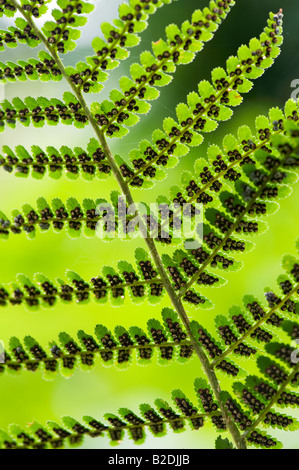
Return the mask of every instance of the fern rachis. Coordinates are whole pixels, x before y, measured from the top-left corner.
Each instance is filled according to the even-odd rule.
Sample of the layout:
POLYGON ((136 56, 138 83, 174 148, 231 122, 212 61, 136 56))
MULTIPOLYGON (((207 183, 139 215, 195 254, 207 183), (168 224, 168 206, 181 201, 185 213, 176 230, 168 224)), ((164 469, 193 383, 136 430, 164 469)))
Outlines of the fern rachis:
MULTIPOLYGON (((298 263, 289 257, 285 263, 286 275, 280 283, 284 297, 279 299, 272 291, 266 297, 270 307, 266 312, 253 298, 245 304, 254 321, 241 313, 215 319, 221 342, 217 341, 196 321, 190 321, 185 305, 210 308, 212 304, 201 293, 200 286, 219 285, 225 280, 217 272, 239 268, 233 254, 251 249, 250 236, 264 229, 263 215, 273 212, 273 199, 287 196, 290 185, 296 182, 298 138, 298 104, 289 99, 284 111, 274 108, 256 120, 257 135, 246 126, 239 127, 237 138, 230 134, 225 137, 222 148, 210 144, 206 158, 196 160, 193 173, 184 173, 180 184, 156 200, 160 204, 202 203, 205 209, 202 246, 188 251, 184 238, 177 243, 171 235, 167 241, 161 236, 166 223, 160 212, 155 222, 159 229, 158 236, 152 238, 147 219, 139 218, 147 250, 137 248, 135 267, 126 261, 119 262, 117 268, 103 266, 102 273, 87 281, 72 271, 67 273, 68 280, 53 281, 39 273, 33 281, 20 274, 16 284, 0 287, 0 306, 25 304, 29 309, 38 310, 40 306, 55 307, 57 301, 87 303, 91 297, 100 304, 108 301, 119 307, 128 293, 135 302, 157 302, 166 292, 174 310, 165 307, 162 312, 163 325, 156 319, 148 320, 148 334, 139 327, 117 327, 113 335, 108 326, 96 325, 94 337, 80 329, 77 341, 64 331, 59 336, 59 341, 51 341, 49 352, 29 335, 25 337, 23 346, 17 337, 12 337, 0 371, 44 370, 47 377, 59 371, 69 376, 78 362, 87 370, 93 367, 96 355, 108 364, 128 365, 134 353, 141 364, 147 364, 156 353, 165 365, 175 358, 185 363, 196 353, 206 378, 195 379, 195 388, 199 401, 199 409, 178 389, 172 395, 179 414, 162 399, 155 402, 158 414, 151 405, 142 404, 142 419, 124 407, 117 415, 106 414, 107 425, 86 415, 83 424, 69 417, 64 418, 62 426, 49 421, 47 428, 35 422, 28 432, 13 424, 9 434, 0 433, 0 446, 8 448, 27 448, 62 447, 65 443, 80 444, 84 434, 95 437, 108 434, 113 442, 121 440, 126 429, 135 442, 143 442, 147 427, 156 435, 164 435, 167 423, 173 430, 184 429, 186 421, 195 429, 200 429, 209 418, 217 430, 227 430, 236 448, 246 448, 247 444, 270 448, 280 446, 278 441, 256 428, 262 425, 296 429, 296 420, 273 411, 273 405, 288 403, 284 395, 287 389, 293 403, 298 399, 289 386, 298 386, 299 370, 288 359, 288 346, 274 344, 272 329, 283 328, 288 333, 297 326, 283 317, 297 313, 298 263), (238 362, 238 356, 250 357, 256 355, 261 377, 254 377, 242 370, 238 362), (234 382, 231 392, 220 391, 219 371, 237 379, 246 376, 246 389, 243 382, 234 382), (171 246, 171 255, 160 253, 165 242, 171 246), (271 355, 286 363, 290 370, 273 361, 271 355), (183 248, 172 250, 179 243, 183 248)), ((6 172, 41 178, 46 174, 58 179, 65 171, 71 178, 81 175, 88 180, 98 177, 114 177, 128 205, 133 205, 141 189, 150 187, 167 176, 163 168, 174 166, 178 160, 203 141, 203 133, 214 131, 220 122, 232 118, 232 108, 241 103, 243 93, 250 91, 252 84, 277 57, 282 40, 282 12, 271 15, 261 36, 240 47, 236 56, 229 57, 225 68, 214 69, 211 82, 204 80, 198 84, 198 93, 193 92, 176 109, 177 120, 166 118, 161 129, 154 131, 152 141, 144 140, 130 154, 130 162, 112 153, 106 137, 123 137, 151 107, 149 102, 160 95, 156 87, 168 85, 177 65, 189 63, 210 37, 235 3, 231 0, 211 2, 208 9, 194 11, 191 21, 185 21, 181 29, 171 23, 166 29, 167 41, 153 42, 153 52, 142 52, 139 63, 132 64, 129 77, 120 78, 120 89, 111 91, 109 100, 87 104, 84 93, 100 92, 109 74, 138 42, 140 32, 146 27, 148 15, 171 0, 134 0, 120 6, 120 19, 101 25, 105 40, 97 38, 93 41, 95 55, 72 67, 65 68, 59 55, 74 49, 87 13, 92 11, 92 2, 58 0, 58 8, 52 11, 53 20, 39 29, 33 19, 44 14, 50 1, 31 5, 25 0, 8 0, 0 9, 0 13, 13 17, 17 10, 22 16, 15 19, 16 28, 1 32, 0 50, 5 44, 15 47, 19 41, 34 47, 42 44, 47 52, 39 52, 39 59, 0 64, 0 78, 5 81, 35 79, 66 80, 72 91, 64 93, 63 100, 31 97, 2 102, 0 112, 0 131, 18 124, 39 127, 61 123, 81 128, 90 125, 95 135, 86 149, 63 147, 42 149, 34 145, 30 151, 19 145, 13 150, 5 144, 0 162, 6 172)), ((38 228, 43 232, 53 228, 60 232, 65 226, 72 237, 84 234, 93 238, 100 218, 97 207, 105 200, 54 199, 51 203, 39 197, 36 208, 26 204, 10 218, 0 212, 0 236, 4 238, 24 232, 32 239, 38 228)), ((111 208, 115 208, 116 192, 111 194, 111 208)), ((181 215, 174 211, 170 217, 172 223, 181 215)), ((224 445, 220 438, 215 445, 219 448, 224 445)))

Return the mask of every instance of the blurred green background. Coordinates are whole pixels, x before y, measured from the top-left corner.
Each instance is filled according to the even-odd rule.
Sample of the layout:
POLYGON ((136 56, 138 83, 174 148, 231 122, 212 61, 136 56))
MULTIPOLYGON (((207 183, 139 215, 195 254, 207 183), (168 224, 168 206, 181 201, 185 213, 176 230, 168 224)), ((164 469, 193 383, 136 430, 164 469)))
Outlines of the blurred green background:
MULTIPOLYGON (((290 97, 292 80, 299 79, 299 65, 298 0, 237 0, 236 5, 215 36, 193 63, 179 68, 171 84, 162 90, 160 100, 154 102, 151 113, 122 140, 110 141, 113 152, 126 157, 131 149, 136 147, 141 138, 150 138, 152 130, 161 125, 163 116, 174 116, 175 105, 186 98, 188 91, 195 90, 200 79, 209 78, 213 66, 224 66, 227 57, 235 53, 238 46, 259 34, 265 25, 269 12, 284 8, 284 42, 281 54, 272 68, 257 81, 241 107, 235 109, 234 117, 227 123, 222 123, 214 135, 207 134, 201 147, 190 152, 175 169, 170 170, 168 179, 157 185, 151 193, 134 191, 136 198, 143 197, 152 202, 159 193, 166 193, 169 187, 178 182, 182 169, 192 169, 194 159, 205 155, 207 144, 214 142, 219 144, 227 131, 234 133, 239 125, 248 124, 253 130, 255 116, 260 113, 266 113, 271 106, 282 105, 290 97)), ((69 380, 59 376, 52 382, 43 381, 41 373, 22 372, 18 377, 0 376, 0 427, 5 429, 12 422, 25 425, 34 419, 44 423, 47 419, 58 420, 63 415, 71 415, 78 419, 87 414, 100 418, 106 412, 116 412, 119 407, 126 406, 138 412, 138 404, 144 402, 153 403, 157 396, 169 400, 172 388, 180 388, 196 402, 193 384, 195 377, 203 375, 199 362, 195 357, 186 365, 174 364, 164 367, 155 364, 146 367, 135 366, 119 371, 104 367, 99 361, 91 373, 78 370, 69 380)), ((108 244, 97 239, 68 239, 65 233, 55 234, 50 231, 45 234, 37 234, 35 241, 27 240, 25 234, 11 237, 8 242, 1 242, 0 251, 1 282, 11 282, 20 271, 31 277, 35 272, 42 272, 51 278, 62 277, 66 269, 75 270, 87 279, 97 275, 102 266, 108 264, 116 265, 119 259, 134 260, 134 247, 142 242, 133 241, 126 244, 116 240, 108 244)), ((213 318, 219 314, 226 314, 231 305, 242 304, 243 295, 250 292, 263 301, 264 286, 276 288, 276 276, 281 273, 281 259, 285 252, 295 254, 295 241, 298 235, 298 223, 297 214, 299 190, 298 184, 289 198, 282 200, 280 211, 268 219, 270 230, 256 238, 256 249, 241 258, 246 265, 240 272, 227 274, 228 283, 220 289, 203 289, 203 294, 211 298, 215 305, 213 310, 204 311, 188 307, 189 316, 202 322, 214 331, 213 318)), ((123 308, 116 309, 110 306, 99 307, 92 303, 87 306, 60 306, 33 314, 22 307, 2 309, 0 313, 0 336, 5 342, 13 335, 23 338, 27 333, 37 338, 44 347, 63 330, 74 335, 79 328, 92 333, 97 322, 109 325, 111 329, 118 324, 128 327, 134 324, 144 327, 150 317, 159 317, 162 306, 170 305, 167 300, 155 307, 149 305, 135 306, 127 298, 123 308)), ((116 185, 112 178, 104 183, 96 180, 90 184, 81 179, 73 182, 64 177, 57 182, 47 177, 41 181, 18 179, 0 170, 1 210, 7 213, 27 202, 33 205, 38 196, 43 196, 48 199, 58 196, 65 201, 70 195, 80 199, 106 197, 116 185)), ((194 9, 206 6, 208 0, 180 0, 171 5, 166 6, 150 19, 148 29, 143 35, 139 46, 133 49, 129 60, 111 74, 110 80, 101 95, 87 95, 90 103, 107 97, 110 89, 117 86, 120 75, 128 73, 130 63, 138 58, 141 51, 150 48, 151 41, 164 37, 165 26, 172 22, 179 24, 190 17, 194 9)), ((18 127, 1 135, 1 145, 24 145, 29 149, 32 144, 60 146, 64 144, 85 146, 92 135, 91 128, 81 131, 62 126, 39 129, 18 127)), ((84 31, 76 51, 63 57, 65 64, 71 64, 92 53, 90 44, 93 36, 100 35, 100 22, 116 17, 120 0, 96 0, 96 9, 84 31)), ((160 439, 149 436, 144 446, 150 448, 213 448, 213 439, 218 433, 208 426, 200 431, 188 431, 180 435, 169 432, 167 437, 160 439)), ((32 96, 60 97, 67 88, 64 83, 17 82, 5 86, 5 98, 32 96)), ((21 46, 13 50, 9 49, 1 54, 1 61, 37 56, 37 51, 21 46)), ((286 448, 299 448, 299 433, 289 433, 287 437, 278 430, 271 433, 282 440, 286 448)), ((85 439, 85 448, 109 448, 108 439, 85 439)), ((118 448, 133 447, 133 442, 126 437, 118 448)), ((10 22, 1 18, 0 27, 4 30, 10 22)), ((248 370, 248 364, 242 366, 248 370)))

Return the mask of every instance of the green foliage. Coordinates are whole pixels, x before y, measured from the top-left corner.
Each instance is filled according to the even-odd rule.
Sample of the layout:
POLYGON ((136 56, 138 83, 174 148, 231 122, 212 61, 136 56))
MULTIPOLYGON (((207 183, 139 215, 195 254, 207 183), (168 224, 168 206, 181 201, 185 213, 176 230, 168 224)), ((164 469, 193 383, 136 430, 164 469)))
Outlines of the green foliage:
MULTIPOLYGON (((34 0, 30 3, 26 0, 20 0, 20 4, 27 13, 27 18, 38 18, 43 15, 48 11, 48 5, 52 0, 44 0, 41 2, 34 0)), ((17 13, 17 8, 14 1, 4 0, 1 4, 0 13, 0 17, 6 16, 8 17, 12 17, 17 13)))
POLYGON ((50 100, 44 97, 40 97, 36 98, 30 97, 25 98, 24 101, 17 97, 13 99, 11 104, 8 100, 2 100, 0 111, 0 132, 5 131, 5 125, 14 129, 16 126, 16 121, 27 127, 32 123, 34 127, 41 128, 46 123, 51 126, 55 126, 60 122, 66 125, 73 125, 77 128, 83 128, 87 123, 87 117, 76 97, 68 91, 64 94, 64 100, 54 99, 50 100))
MULTIPOLYGON (((148 430, 153 436, 160 437, 165 435, 169 428, 174 432, 184 432, 188 427, 194 430, 199 430, 209 421, 220 430, 223 425, 219 411, 214 411, 203 413, 180 390, 172 390, 173 407, 160 398, 155 401, 155 408, 148 404, 140 404, 140 412, 142 418, 127 408, 122 408, 118 411, 118 415, 107 413, 105 417, 107 425, 90 416, 84 416, 81 423, 69 416, 62 418, 63 424, 57 424, 50 421, 45 427, 34 421, 26 430, 14 425, 10 429, 8 434, 1 430, 0 437, 0 448, 61 448, 66 444, 75 446, 82 443, 82 438, 86 435, 94 437, 108 436, 113 444, 122 439, 126 431, 135 443, 142 443, 148 430)), ((197 391, 197 381, 195 381, 195 391, 197 391)))
POLYGON ((148 429, 154 436, 163 437, 169 428, 178 433, 188 428, 199 431, 208 421, 219 432, 230 433, 229 438, 220 436, 216 440, 216 449, 229 449, 250 446, 279 449, 283 445, 268 433, 271 429, 298 430, 298 421, 283 412, 286 407, 298 408, 299 365, 293 359, 296 350, 289 341, 298 337, 299 324, 294 321, 299 312, 299 261, 287 255, 282 262, 285 273, 278 277, 279 294, 267 287, 265 291, 266 306, 251 294, 244 297, 244 310, 236 305, 228 314, 215 317, 215 336, 205 324, 204 309, 212 309, 212 302, 201 293, 203 287, 221 287, 226 281, 218 272, 239 270, 242 266, 236 255, 253 249, 252 235, 263 233, 269 227, 263 218, 279 210, 279 200, 290 195, 292 186, 297 182, 299 137, 298 103, 290 99, 283 110, 272 108, 267 116, 257 116, 255 135, 247 125, 240 126, 236 135, 226 135, 221 146, 209 144, 206 155, 196 160, 193 170, 183 172, 180 182, 157 198, 158 211, 149 218, 140 205, 130 209, 133 199, 130 188, 149 188, 166 177, 169 169, 188 153, 191 147, 199 147, 205 134, 216 130, 219 122, 230 120, 234 108, 242 103, 242 95, 252 90, 252 81, 262 75, 279 54, 282 41, 282 13, 270 14, 264 31, 226 60, 226 68, 214 68, 210 81, 204 80, 198 84, 198 92, 189 92, 186 102, 176 104, 176 119, 166 116, 161 127, 153 132, 152 141, 144 139, 130 153, 128 163, 123 155, 113 157, 105 137, 123 137, 151 108, 150 102, 159 97, 159 88, 170 84, 177 65, 190 63, 226 17, 235 1, 210 1, 209 7, 197 11, 179 27, 173 23, 166 27, 165 38, 152 43, 152 51, 142 51, 139 63, 131 63, 129 77, 123 76, 107 100, 87 105, 81 92, 100 92, 110 72, 129 56, 129 49, 137 45, 150 15, 173 0, 130 0, 119 7, 119 19, 101 25, 103 38, 96 37, 92 43, 94 55, 66 69, 58 55, 72 51, 94 6, 91 1, 58 0, 50 21, 46 21, 40 31, 33 20, 44 14, 51 2, 4 0, 0 6, 0 16, 13 17, 17 11, 22 15, 5 31, 0 31, 0 51, 22 43, 34 48, 42 44, 47 51, 39 51, 37 59, 0 62, 0 79, 2 83, 28 80, 57 81, 65 77, 71 89, 62 99, 38 97, 16 98, 0 102, 0 131, 21 125, 39 127, 62 123, 80 129, 88 125, 95 131, 86 148, 63 146, 46 148, 2 145, 0 167, 20 177, 59 179, 64 173, 73 181, 80 176, 87 181, 114 176, 123 192, 111 191, 110 200, 71 197, 64 201, 58 197, 49 202, 43 197, 38 198, 34 207, 27 203, 12 212, 11 218, 0 212, 0 238, 4 240, 13 234, 25 234, 32 240, 37 232, 66 230, 70 238, 97 236, 112 243, 116 235, 128 243, 142 227, 147 249, 136 248, 134 266, 126 260, 119 260, 116 267, 104 266, 98 275, 87 281, 74 271, 67 271, 65 280, 58 277, 54 282, 39 272, 33 280, 21 273, 11 285, 0 285, 0 307, 25 305, 30 311, 57 306, 58 301, 86 306, 92 298, 101 308, 107 302, 116 307, 122 306, 128 296, 133 303, 154 305, 167 295, 175 309, 164 307, 161 319, 150 318, 147 322, 147 331, 138 326, 116 326, 112 332, 108 325, 97 324, 92 335, 80 329, 75 337, 63 331, 45 347, 29 334, 21 341, 13 335, 4 351, 0 371, 15 375, 23 370, 42 373, 47 380, 59 374, 69 378, 79 366, 86 372, 101 364, 117 368, 127 368, 134 362, 143 366, 152 362, 164 365, 174 362, 186 363, 197 354, 204 373, 193 383, 197 404, 179 389, 172 390, 173 405, 157 398, 155 405, 141 404, 139 417, 132 409, 121 408, 117 414, 105 413, 105 424, 87 415, 81 422, 69 416, 62 417, 63 425, 52 422, 42 425, 35 421, 26 429, 14 424, 6 432, 0 431, 0 448, 58 448, 81 445, 85 436, 108 436, 113 445, 122 440, 126 432, 135 443, 143 444, 148 429), (177 229, 182 223, 182 215, 196 233, 190 250, 191 231, 177 237, 177 229), (184 307, 186 303, 196 307, 197 319, 190 322, 184 307), (205 208, 203 225, 196 217, 201 213, 196 204, 205 208), (248 374, 248 360, 255 365, 256 375, 248 374), (225 391, 219 387, 224 374, 225 391))
MULTIPOLYGON (((135 254, 136 260, 136 267, 125 261, 118 261, 117 269, 107 266, 103 267, 102 274, 94 277, 88 282, 78 274, 72 271, 66 271, 67 282, 59 278, 54 282, 38 272, 33 281, 20 273, 17 277, 17 282, 6 286, 0 286, 0 306, 4 307, 9 305, 18 306, 22 304, 31 310, 35 311, 41 307, 46 308, 55 306, 58 300, 67 303, 76 303, 84 305, 92 299, 101 304, 108 302, 115 306, 122 305, 127 294, 134 303, 140 303, 147 299, 153 305, 161 301, 165 292, 165 288, 159 276, 145 250, 138 249, 135 254)), ((184 301, 191 304, 199 305, 203 308, 211 308, 211 303, 204 296, 200 295, 193 289, 189 289, 183 297, 184 301)), ((166 267, 173 275, 175 263, 168 257, 164 262, 166 267)), ((200 284, 205 284, 204 276, 211 284, 211 276, 205 272, 200 284)), ((174 290, 179 290, 178 279, 173 279, 174 290)), ((48 230, 43 226, 49 222, 41 222, 42 230, 48 230)), ((39 200, 40 204, 46 201, 39 200)))
POLYGON ((91 1, 87 2, 79 0, 58 0, 57 3, 58 9, 52 10, 53 21, 47 21, 43 27, 42 30, 49 44, 52 46, 53 50, 56 50, 60 53, 66 53, 75 49, 76 45, 75 40, 79 39, 80 35, 80 31, 77 28, 84 26, 87 21, 86 15, 91 12, 92 12, 94 7, 91 1))
POLYGON ((0 293, 0 306, 17 305, 23 304, 31 310, 36 310, 40 307, 54 307, 58 299, 63 302, 68 303, 75 302, 84 305, 92 299, 101 304, 109 302, 116 306, 123 304, 126 294, 135 302, 139 302, 147 298, 152 303, 156 303, 161 300, 164 293, 164 288, 159 277, 152 264, 144 253, 141 261, 138 258, 138 264, 135 268, 125 261, 119 261, 117 270, 107 266, 102 269, 102 274, 92 278, 88 283, 78 274, 72 271, 66 271, 67 282, 59 278, 54 282, 50 280, 42 274, 36 274, 33 282, 28 277, 21 274, 17 276, 17 283, 14 283, 9 286, 1 286, 0 293))
POLYGON ((83 370, 90 370, 99 364, 99 360, 106 366, 116 366, 122 368, 130 366, 134 359, 140 365, 147 365, 155 361, 162 365, 166 365, 176 361, 183 363, 187 362, 193 355, 193 347, 177 315, 173 310, 165 308, 162 312, 163 325, 157 320, 152 319, 148 321, 147 326, 148 332, 144 332, 140 327, 132 326, 127 330, 121 326, 117 326, 113 334, 104 325, 96 325, 93 337, 82 330, 77 331, 77 340, 64 332, 60 333, 57 341, 49 341, 49 346, 45 349, 32 337, 26 336, 22 344, 16 336, 10 339, 8 350, 4 351, 5 361, 0 367, 0 373, 7 372, 14 375, 22 370, 26 370, 31 372, 42 371, 45 379, 49 380, 54 378, 59 373, 67 377, 73 374, 78 366, 83 370))
POLYGON ((30 26, 28 28, 26 21, 21 18, 17 18, 15 22, 16 27, 10 26, 7 31, 3 30, 0 30, 0 51, 6 50, 4 45, 10 48, 14 48, 18 46, 18 44, 27 44, 28 46, 33 48, 38 46, 41 43, 38 37, 35 33, 30 26))
POLYGON ((86 62, 78 62, 75 67, 68 67, 66 70, 72 82, 80 91, 98 93, 103 87, 102 83, 106 81, 108 77, 109 71, 114 69, 119 65, 120 61, 126 59, 129 55, 129 49, 137 45, 140 39, 139 34, 147 28, 149 15, 154 14, 158 8, 173 1, 174 0, 158 0, 154 2, 147 2, 131 0, 127 3, 121 4, 119 8, 119 18, 114 20, 112 25, 108 22, 102 23, 101 28, 104 39, 99 37, 94 38, 92 44, 95 54, 94 56, 86 58, 86 62))
MULTIPOLYGON (((184 157, 189 151, 189 147, 199 145, 203 140, 202 132, 210 133, 216 129, 219 121, 225 121, 231 118, 233 112, 231 108, 240 105, 242 101, 242 94, 250 91, 252 84, 250 79, 254 79, 261 75, 266 68, 270 67, 279 53, 279 46, 282 42, 281 27, 277 28, 273 22, 273 14, 271 14, 267 26, 259 39, 250 42, 250 47, 244 46, 239 48, 237 56, 231 56, 227 61, 226 71, 217 67, 212 73, 212 84, 205 80, 198 84, 198 93, 192 92, 187 97, 187 104, 181 103, 176 107, 177 121, 167 117, 163 123, 163 130, 155 130, 151 142, 142 141, 138 150, 132 150, 131 159, 134 169, 124 164, 122 171, 123 175, 131 186, 142 187, 145 182, 153 180, 160 165, 166 166, 169 159, 172 165, 173 157, 184 157), (268 47, 275 30, 279 33, 274 46, 268 47)), ((243 131, 240 135, 240 141, 251 139, 243 131)), ((107 126, 113 122, 114 118, 102 129, 106 130, 107 126)), ((108 135, 116 135, 115 130, 111 134, 108 127, 108 135)), ((159 170, 157 179, 161 179, 159 170)), ((150 184, 145 184, 146 188, 150 184)))
POLYGON ((232 443, 226 438, 224 439, 220 436, 218 436, 215 443, 215 449, 219 449, 217 450, 224 449, 232 449, 233 447, 232 443))
POLYGON ((28 61, 20 60, 15 63, 9 61, 5 63, 0 62, 0 77, 1 83, 12 82, 17 80, 21 81, 32 80, 51 81, 49 80, 57 81, 61 80, 62 76, 61 72, 50 55, 44 51, 40 51, 38 55, 39 60, 35 59, 29 59, 28 61))
MULTIPOLYGON (((211 1, 210 9, 206 9, 205 14, 212 17, 212 23, 202 21, 203 13, 199 10, 194 12, 191 22, 185 21, 180 29, 175 25, 169 25, 166 29, 167 43, 161 39, 152 43, 153 53, 144 50, 140 57, 140 64, 134 62, 130 68, 131 77, 121 77, 120 82, 120 90, 112 90, 110 94, 110 100, 102 103, 94 103, 91 108, 98 122, 107 136, 122 137, 128 132, 127 127, 131 127, 139 123, 139 114, 147 113, 151 107, 149 101, 159 98, 159 91, 155 88, 168 85, 171 81, 170 73, 175 73, 177 65, 190 63, 194 58, 196 53, 202 49, 204 42, 210 40, 212 36, 211 32, 216 30, 219 23, 226 15, 226 11, 217 9, 216 14, 212 14, 215 9, 215 2, 211 1), (125 123, 125 128, 121 123, 125 123)), ((193 145, 199 145, 199 139, 193 138, 193 145)), ((91 85, 84 84, 88 92, 91 85)), ((75 74, 74 82, 77 83, 75 74)), ((89 75, 91 71, 87 68, 89 75)), ((99 52, 103 53, 104 48, 99 52)), ((81 73, 86 73, 86 70, 81 73)))

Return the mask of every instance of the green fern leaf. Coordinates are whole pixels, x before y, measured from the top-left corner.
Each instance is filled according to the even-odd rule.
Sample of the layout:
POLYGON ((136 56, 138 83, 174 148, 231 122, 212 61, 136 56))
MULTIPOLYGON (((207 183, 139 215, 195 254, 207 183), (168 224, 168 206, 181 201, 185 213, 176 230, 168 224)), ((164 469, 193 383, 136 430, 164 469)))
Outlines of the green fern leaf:
MULTIPOLYGON (((219 68, 211 77, 216 80, 212 84, 206 81, 200 82, 198 88, 199 94, 192 92, 187 98, 188 104, 179 104, 176 110, 178 122, 166 120, 163 125, 163 130, 158 130, 153 133, 153 142, 141 145, 138 152, 138 158, 136 158, 136 150, 132 155, 133 169, 125 165, 121 166, 122 174, 129 185, 136 187, 142 187, 145 180, 154 179, 157 165, 167 165, 168 156, 180 157, 188 154, 190 146, 198 145, 203 141, 201 132, 213 132, 218 126, 218 122, 229 119, 232 114, 231 108, 242 103, 242 94, 250 90, 244 86, 244 81, 250 81, 252 70, 263 70, 271 65, 279 53, 279 46, 282 42, 281 29, 277 38, 273 47, 266 46, 264 41, 272 43, 271 35, 277 30, 273 22, 273 14, 271 14, 267 26, 259 38, 249 44, 255 44, 256 50, 248 48, 248 56, 247 61, 238 56, 229 58, 227 62, 227 70, 223 72, 223 76, 219 80, 219 68)), ((103 130, 110 130, 107 135, 117 136, 117 131, 112 124, 114 117, 107 122, 107 117, 103 116, 105 123, 101 121, 101 117, 98 118, 99 125, 104 125, 103 130)))

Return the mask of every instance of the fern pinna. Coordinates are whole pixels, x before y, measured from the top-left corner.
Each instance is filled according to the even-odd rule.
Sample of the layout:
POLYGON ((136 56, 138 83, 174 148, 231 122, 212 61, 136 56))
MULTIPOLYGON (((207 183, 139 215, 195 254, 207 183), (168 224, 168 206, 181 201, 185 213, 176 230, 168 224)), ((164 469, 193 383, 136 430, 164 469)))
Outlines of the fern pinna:
MULTIPOLYGON (((201 365, 201 376, 194 381, 196 404, 179 389, 172 391, 172 404, 158 398, 154 404, 140 404, 140 415, 127 408, 120 408, 118 415, 109 413, 102 418, 85 416, 79 421, 70 417, 62 417, 62 422, 32 423, 26 429, 14 424, 0 434, 0 448, 57 448, 81 444, 84 436, 108 436, 113 444, 121 441, 126 432, 137 443, 142 443, 148 430, 155 436, 164 436, 170 427, 175 433, 190 428, 197 431, 209 421, 217 431, 227 432, 228 438, 217 437, 216 448, 282 447, 269 428, 297 430, 297 420, 280 409, 298 406, 299 365, 291 341, 298 338, 299 326, 295 320, 298 308, 299 261, 287 255, 282 262, 285 273, 278 278, 279 292, 266 288, 264 303, 250 295, 244 297, 244 309, 237 306, 215 318, 215 335, 205 325, 205 310, 214 306, 206 294, 208 287, 219 287, 226 283, 224 271, 236 271, 242 266, 235 254, 250 251, 254 245, 251 239, 268 228, 264 218, 279 209, 278 200, 289 195, 297 180, 299 136, 298 103, 293 100, 286 101, 284 109, 271 108, 267 115, 256 117, 256 133, 244 124, 224 137, 222 145, 209 144, 207 150, 170 190, 156 199, 157 212, 149 215, 140 210, 141 190, 160 185, 180 159, 203 142, 205 134, 216 130, 220 122, 229 120, 256 78, 261 76, 279 54, 282 41, 282 11, 271 13, 260 36, 239 47, 235 55, 227 59, 225 68, 214 68, 210 79, 198 82, 198 91, 189 93, 185 102, 176 105, 176 119, 167 116, 158 129, 131 150, 129 156, 113 155, 107 138, 122 138, 140 121, 140 115, 150 112, 151 102, 159 97, 160 89, 170 83, 178 65, 190 63, 229 13, 235 2, 231 0, 212 1, 202 10, 197 10, 180 26, 171 23, 165 30, 165 38, 152 42, 152 51, 143 51, 138 61, 130 65, 130 74, 119 79, 119 87, 110 91, 110 99, 89 103, 89 95, 100 93, 112 70, 128 57, 130 48, 137 45, 149 17, 172 0, 131 0, 119 6, 119 19, 101 25, 102 35, 92 41, 93 54, 73 66, 64 66, 60 55, 74 50, 80 33, 94 7, 92 1, 58 0, 54 10, 50 0, 5 0, 0 2, 0 16, 14 17, 14 25, 0 31, 0 50, 24 44, 32 48, 43 46, 35 59, 0 62, 0 83, 31 80, 50 81, 65 80, 70 88, 61 99, 40 97, 5 99, 0 103, 0 131, 10 128, 64 124, 81 129, 89 126, 93 134, 87 146, 31 147, 2 145, 0 165, 5 172, 19 177, 84 179, 88 181, 114 178, 117 186, 108 199, 76 198, 47 200, 40 196, 34 206, 26 203, 8 215, 0 211, 0 235, 3 240, 25 233, 30 240, 50 230, 66 231, 71 238, 100 236, 112 245, 119 234, 126 244, 142 230, 144 240, 136 250, 134 262, 111 260, 111 266, 101 266, 90 280, 71 270, 61 277, 53 280, 38 272, 33 279, 21 273, 13 283, 0 285, 0 307, 12 306, 38 312, 43 308, 54 308, 58 303, 87 305, 91 300, 99 304, 99 316, 106 302, 119 308, 126 300, 143 305, 168 301, 169 306, 162 309, 162 315, 147 319, 147 330, 141 325, 128 327, 97 324, 93 331, 78 330, 76 339, 65 330, 44 345, 28 334, 21 340, 13 335, 1 354, 0 373, 20 374, 24 371, 42 371, 45 378, 53 378, 58 374, 69 377, 79 365, 84 371, 107 366, 122 368, 135 364, 146 365, 154 360, 164 365, 174 362, 187 363, 196 355, 201 365), (36 19, 44 16, 50 7, 52 19, 39 28, 36 19), (178 235, 177 231, 187 219, 193 229, 178 235), (203 222, 198 223, 198 203, 204 210, 203 222), (192 322, 187 310, 192 307, 198 313, 192 322), (253 364, 256 375, 249 373, 247 360, 253 364)), ((149 210, 148 200, 142 206, 149 210)))

